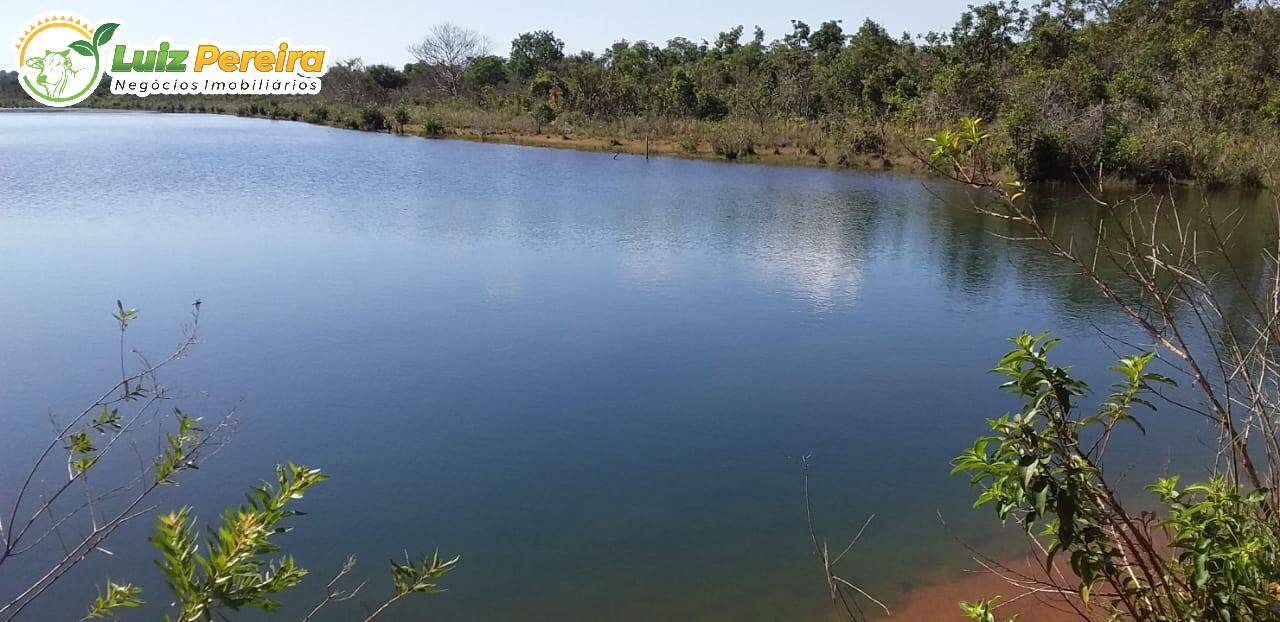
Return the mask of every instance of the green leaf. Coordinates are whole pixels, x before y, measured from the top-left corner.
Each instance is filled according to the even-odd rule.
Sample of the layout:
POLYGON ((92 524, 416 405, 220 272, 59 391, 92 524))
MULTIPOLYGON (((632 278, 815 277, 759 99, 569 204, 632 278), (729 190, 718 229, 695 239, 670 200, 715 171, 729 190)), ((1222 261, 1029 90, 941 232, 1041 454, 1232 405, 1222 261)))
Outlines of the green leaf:
POLYGON ((99 26, 95 31, 93 35, 93 47, 101 47, 109 41, 118 27, 119 23, 106 23, 99 26))
POLYGON ((102 619, 113 617, 112 610, 119 608, 140 608, 144 603, 138 596, 142 590, 130 584, 117 584, 108 579, 105 590, 100 589, 88 613, 84 619, 88 620, 95 619, 102 619))
POLYGON ((90 469, 98 463, 100 457, 96 456, 95 457, 73 460, 72 465, 73 473, 78 475, 90 469))
POLYGON ((81 431, 71 434, 68 438, 67 449, 71 452, 77 454, 86 454, 95 451, 91 438, 86 432, 81 431))
POLYGON ((94 52, 93 46, 87 40, 77 40, 70 43, 68 47, 83 56, 93 56, 94 52))
POLYGON ((1197 555, 1194 561, 1194 567, 1193 586, 1200 588, 1207 584, 1210 576, 1205 564, 1207 557, 1206 555, 1197 555))

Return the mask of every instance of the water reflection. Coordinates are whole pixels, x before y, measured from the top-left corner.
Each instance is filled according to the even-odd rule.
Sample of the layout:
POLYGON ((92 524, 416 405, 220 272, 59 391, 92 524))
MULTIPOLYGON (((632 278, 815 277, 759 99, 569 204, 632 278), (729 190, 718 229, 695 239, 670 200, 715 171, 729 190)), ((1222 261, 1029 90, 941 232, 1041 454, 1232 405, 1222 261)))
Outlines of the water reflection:
MULTIPOLYGON (((453 619, 801 619, 821 616, 826 604, 807 549, 793 456, 814 453, 819 504, 833 531, 874 511, 880 515, 848 571, 891 600, 907 585, 953 572, 968 559, 935 518, 941 510, 954 529, 978 544, 998 545, 987 518, 970 516, 965 483, 946 476, 946 461, 1010 404, 985 372, 1017 329, 1052 330, 1069 339, 1060 351, 1094 384, 1104 385, 1111 356, 1093 327, 1124 336, 1129 325, 1087 286, 1034 248, 1004 240, 1015 231, 966 209, 966 190, 887 175, 667 160, 370 135, 295 124, 217 117, 68 113, 0 116, 0 232, 1 418, 0 473, 11 473, 47 433, 46 409, 68 411, 112 374, 114 347, 104 308, 118 297, 145 310, 137 345, 153 353, 167 345, 193 296, 207 301, 208 343, 170 381, 210 395, 197 408, 242 404, 247 425, 225 455, 163 503, 193 503, 206 517, 283 458, 318 463, 337 475, 286 544, 320 578, 352 552, 368 561, 361 577, 381 578, 377 559, 434 544, 465 555, 451 592, 404 612, 453 619)), ((78 613, 92 593, 87 577, 136 577, 156 593, 146 550, 122 547, 114 559, 97 558, 45 605, 52 619, 78 613)), ((1170 414, 1130 454, 1133 481, 1173 451, 1189 458, 1199 451, 1197 422, 1170 414)), ((1084 240, 1109 216, 1078 197, 1046 199, 1062 233, 1084 240)), ((1267 277, 1258 258, 1275 238, 1253 226, 1242 230, 1235 251, 1250 281, 1267 277)), ((1226 209, 1262 210, 1244 197, 1227 197, 1226 209)), ((296 601, 311 602, 321 587, 309 584, 296 601)), ((146 527, 123 534, 142 543, 146 527)))

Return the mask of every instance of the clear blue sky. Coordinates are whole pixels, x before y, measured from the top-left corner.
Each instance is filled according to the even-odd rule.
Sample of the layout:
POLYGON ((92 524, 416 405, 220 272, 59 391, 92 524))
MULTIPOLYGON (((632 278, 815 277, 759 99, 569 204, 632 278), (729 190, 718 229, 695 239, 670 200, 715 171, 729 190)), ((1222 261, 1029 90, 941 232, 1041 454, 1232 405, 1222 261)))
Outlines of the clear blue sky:
MULTIPOLYGON (((65 2, 32 0, 4 0, 0 2, 0 33, 9 42, 33 15, 52 10, 72 11, 94 21, 115 17, 125 23, 119 35, 133 43, 150 43, 164 35, 184 43, 207 38, 228 44, 267 44, 282 36, 298 43, 326 44, 337 58, 359 56, 368 61, 400 65, 410 60, 404 46, 423 35, 430 25, 446 20, 481 31, 492 40, 494 53, 506 54, 515 35, 534 29, 551 29, 565 42, 567 53, 588 49, 598 52, 620 38, 661 42, 679 35, 695 41, 714 38, 716 33, 741 23, 749 34, 755 24, 763 27, 770 41, 790 31, 789 19, 801 19, 814 26, 827 19, 842 19, 848 31, 870 16, 896 36, 906 29, 915 34, 949 27, 970 2, 962 0, 650 0, 646 2, 611 2, 596 0, 568 0, 537 2, 514 0, 461 1, 381 0, 315 0, 306 3, 284 0, 229 0, 213 2, 130 0, 65 2)), ((0 56, 0 68, 12 69, 15 61, 11 44, 0 56)))

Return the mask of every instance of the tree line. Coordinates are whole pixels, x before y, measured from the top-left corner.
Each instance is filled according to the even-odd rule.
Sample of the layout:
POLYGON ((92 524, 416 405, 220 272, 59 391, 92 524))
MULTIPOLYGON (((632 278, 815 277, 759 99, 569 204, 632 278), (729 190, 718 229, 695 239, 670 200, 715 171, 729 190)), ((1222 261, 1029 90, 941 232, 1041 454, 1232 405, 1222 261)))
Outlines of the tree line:
MULTIPOLYGON (((894 35, 869 18, 857 24, 835 19, 815 25, 793 20, 790 31, 772 39, 761 29, 735 26, 701 42, 678 36, 663 43, 621 40, 601 52, 567 53, 564 42, 548 29, 519 34, 503 56, 481 32, 442 23, 407 48, 414 60, 400 67, 348 59, 330 68, 320 98, 151 97, 132 101, 110 96, 105 82, 88 105, 224 112, 303 120, 369 130, 416 128, 422 133, 473 136, 557 132, 564 135, 666 140, 681 150, 734 158, 766 150, 830 164, 915 162, 917 139, 965 118, 984 118, 992 132, 993 155, 1007 177, 1030 181, 1074 178, 1082 174, 1156 181, 1195 179, 1207 184, 1259 185, 1274 163, 1261 155, 1280 133, 1280 12, 1266 0, 1045 0, 1026 7, 1015 0, 1003 0, 969 7, 948 31, 894 35)), ((0 75, 0 101, 22 100, 14 74, 0 75)))
POLYGON ((864 152, 885 149, 886 128, 942 127, 966 116, 994 120, 1001 146, 998 156, 1017 178, 1029 181, 1070 177, 1082 171, 1140 178, 1201 178, 1213 183, 1257 183, 1268 165, 1255 157, 1259 137, 1275 137, 1280 119, 1280 12, 1265 1, 1209 0, 1048 0, 1030 7, 1004 0, 970 7, 948 32, 894 36, 870 18, 853 27, 839 19, 812 25, 793 20, 791 32, 771 41, 758 26, 750 33, 738 25, 700 43, 679 36, 664 43, 619 41, 600 53, 566 54, 564 42, 549 30, 530 31, 514 38, 507 56, 491 55, 487 39, 472 31, 446 23, 409 48, 416 60, 400 68, 348 60, 326 77, 326 97, 349 103, 420 103, 443 99, 485 111, 516 110, 530 114, 540 126, 561 119, 574 126, 586 120, 642 119, 663 128, 673 120, 740 121, 758 135, 780 124, 817 129, 864 152))

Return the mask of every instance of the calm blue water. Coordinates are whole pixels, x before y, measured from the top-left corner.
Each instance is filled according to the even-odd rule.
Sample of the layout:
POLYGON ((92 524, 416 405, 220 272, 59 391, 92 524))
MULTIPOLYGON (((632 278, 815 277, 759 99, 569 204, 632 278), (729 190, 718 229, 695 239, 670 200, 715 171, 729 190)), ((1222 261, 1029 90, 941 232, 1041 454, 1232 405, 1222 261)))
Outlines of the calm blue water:
MULTIPOLYGON (((232 445, 157 501, 166 509, 192 503, 206 520, 286 459, 319 466, 334 476, 299 506, 308 512, 280 542, 315 574, 285 599, 289 620, 310 608, 347 554, 358 554, 367 596, 329 610, 327 619, 350 619, 390 591, 384 560, 434 548, 464 556, 444 595, 413 600, 393 611, 388 620, 777 620, 822 619, 827 605, 819 568, 810 556, 796 457, 811 453, 820 529, 834 542, 850 536, 868 513, 878 514, 844 572, 892 602, 909 586, 952 576, 967 558, 936 518, 941 511, 957 534, 998 551, 1003 543, 988 514, 971 515, 965 480, 947 476, 948 460, 1011 404, 987 372, 1017 330, 1050 330, 1069 340, 1058 352, 1100 387, 1111 355, 1095 328, 1132 335, 1108 305, 1040 253, 992 235, 1001 225, 935 199, 920 180, 887 175, 642 158, 366 134, 288 123, 219 116, 81 113, 0 115, 0 501, 11 500, 18 474, 52 433, 49 419, 79 410, 119 376, 112 308, 117 297, 143 313, 128 337, 132 346, 158 356, 178 340, 193 299, 203 299, 203 345, 163 376, 187 410, 210 418, 235 407, 242 423, 232 445)), ((109 556, 92 556, 32 612, 28 619, 78 618, 104 576, 143 584, 150 602, 165 602, 141 521, 118 534, 109 556)), ((1170 410, 1142 446, 1115 464, 1140 476, 1198 446, 1195 422, 1170 410)), ((1090 229, 1094 211, 1062 202, 1063 225, 1090 229)), ((24 571, 0 567, 0 597, 12 596, 24 571)), ((933 184, 932 192, 962 201, 961 190, 933 184)))

